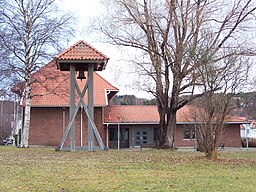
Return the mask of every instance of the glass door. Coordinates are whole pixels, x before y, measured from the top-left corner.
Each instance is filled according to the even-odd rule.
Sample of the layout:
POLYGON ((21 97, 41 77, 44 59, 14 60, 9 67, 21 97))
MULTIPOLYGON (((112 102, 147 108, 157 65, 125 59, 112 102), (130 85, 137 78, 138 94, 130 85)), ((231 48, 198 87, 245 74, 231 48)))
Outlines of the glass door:
POLYGON ((135 146, 141 146, 142 144, 146 144, 148 141, 148 135, 147 131, 145 131, 137 130, 135 134, 136 134, 135 137, 135 146))

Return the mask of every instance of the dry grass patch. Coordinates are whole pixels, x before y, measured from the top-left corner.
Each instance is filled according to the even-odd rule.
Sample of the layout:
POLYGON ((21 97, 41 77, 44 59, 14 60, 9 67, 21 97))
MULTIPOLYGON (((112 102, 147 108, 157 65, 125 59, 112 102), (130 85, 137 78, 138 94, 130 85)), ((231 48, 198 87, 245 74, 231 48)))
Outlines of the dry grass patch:
POLYGON ((196 152, 182 152, 166 150, 125 151, 104 151, 88 152, 84 151, 72 152, 55 152, 53 148, 38 148, 20 149, 13 147, 0 146, 0 167, 1 173, 0 178, 1 182, 0 187, 0 191, 86 191, 256 191, 256 187, 254 184, 254 178, 256 174, 256 152, 221 152, 219 160, 213 161, 205 159, 203 154, 196 152))

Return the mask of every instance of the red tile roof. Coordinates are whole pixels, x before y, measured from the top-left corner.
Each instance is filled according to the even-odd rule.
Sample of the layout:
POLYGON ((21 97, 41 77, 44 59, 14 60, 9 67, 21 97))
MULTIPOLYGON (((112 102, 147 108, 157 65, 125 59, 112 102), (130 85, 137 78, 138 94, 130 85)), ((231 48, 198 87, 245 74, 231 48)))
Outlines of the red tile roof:
MULTIPOLYGON (((69 106, 69 91, 70 87, 69 78, 69 72, 61 71, 56 67, 56 63, 60 65, 60 61, 67 68, 63 69, 69 71, 70 62, 75 64, 80 61, 79 65, 83 65, 88 63, 88 59, 93 61, 89 62, 95 65, 96 70, 103 70, 109 58, 85 42, 84 41, 80 41, 75 44, 64 51, 55 57, 56 58, 43 67, 37 72, 33 74, 31 78, 32 80, 31 91, 32 95, 31 106, 53 107, 62 106, 69 106)), ((117 88, 113 86, 104 79, 98 73, 94 72, 94 106, 106 106, 108 101, 109 100, 114 97, 118 90, 117 88)), ((12 90, 17 93, 21 91, 24 87, 24 81, 15 86, 12 90)), ((87 80, 82 81, 77 81, 81 91, 83 87, 87 80)), ((87 102, 87 94, 85 94, 85 102, 87 102)), ((85 71, 85 77, 87 74, 85 71)), ((77 101, 78 97, 76 93, 77 101)))
MULTIPOLYGON (((32 75, 32 82, 33 80, 31 91, 33 96, 31 102, 31 106, 34 107, 38 106, 43 107, 54 107, 69 106, 69 91, 70 87, 69 78, 69 72, 63 71, 59 71, 56 67, 54 60, 49 63, 43 67, 37 72, 32 75)), ((110 91, 112 94, 112 98, 118 91, 118 89, 109 83, 96 72, 94 72, 94 106, 106 106, 108 101, 107 96, 107 91, 110 91)), ((86 82, 86 80, 81 81, 77 80, 79 86, 81 91, 83 87, 86 82)), ((87 102, 87 94, 85 94, 85 102, 87 102)), ((87 74, 85 71, 85 77, 87 74)), ((76 93, 77 99, 78 101, 78 97, 76 93)))
POLYGON ((104 110, 104 123, 117 123, 118 121, 118 117, 120 118, 120 122, 124 123, 143 123, 154 124, 159 122, 159 116, 157 112, 157 107, 155 106, 145 105, 141 106, 131 105, 133 106, 125 105, 119 105, 117 106, 113 106, 105 107, 104 110))
POLYGON ((248 121, 245 117, 233 116, 228 116, 226 122, 239 122, 248 123, 248 121))
POLYGON ((82 40, 81 40, 56 56, 57 66, 58 69, 67 71, 68 69, 69 71, 69 65, 72 63, 77 67, 81 68, 81 64, 90 63, 94 64, 94 69, 100 71, 104 69, 109 59, 108 57, 93 47, 84 41, 82 40))
MULTIPOLYGON (((159 122, 159 117, 157 109, 157 106, 148 105, 140 106, 133 105, 133 106, 120 105, 118 106, 109 106, 104 108, 104 123, 110 123, 116 124, 118 121, 118 116, 119 118, 119 122, 123 123, 140 124, 158 124, 159 122)), ((191 117, 191 113, 194 108, 194 107, 187 105, 177 111, 177 123, 186 123, 190 122, 192 123, 195 121, 193 117, 191 117)), ((231 116, 227 119, 227 122, 231 122, 236 123, 245 122, 245 118, 241 117, 237 117, 231 116)))
POLYGON ((61 53, 56 56, 57 59, 68 60, 84 60, 82 59, 91 60, 100 60, 109 59, 108 57, 96 49, 84 41, 82 40, 79 41, 61 53))

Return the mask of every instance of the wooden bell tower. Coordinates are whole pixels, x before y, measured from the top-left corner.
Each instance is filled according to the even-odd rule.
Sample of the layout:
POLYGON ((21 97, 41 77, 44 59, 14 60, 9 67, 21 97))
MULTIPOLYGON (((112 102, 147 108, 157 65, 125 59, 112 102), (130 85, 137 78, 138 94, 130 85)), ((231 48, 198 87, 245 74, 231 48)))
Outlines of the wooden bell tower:
POLYGON ((70 71, 70 101, 69 122, 60 144, 55 150, 63 150, 63 149, 69 135, 70 147, 70 151, 75 151, 76 149, 75 123, 75 118, 81 106, 85 113, 88 118, 88 142, 87 151, 94 151, 94 138, 96 138, 98 144, 101 149, 105 149, 103 141, 94 122, 94 108, 93 79, 93 75, 94 71, 100 71, 104 70, 109 58, 85 42, 81 41, 72 46, 68 49, 60 54, 56 58, 57 68, 61 71, 70 71), (76 78, 76 71, 79 71, 77 78, 81 80, 81 81, 85 80, 86 82, 82 90, 81 91, 79 87, 76 78), (88 94, 88 105, 85 103, 84 98, 86 91, 88 94), (76 101, 75 92, 78 96, 77 104, 76 101), (85 70, 88 73, 86 78, 84 74, 85 70))

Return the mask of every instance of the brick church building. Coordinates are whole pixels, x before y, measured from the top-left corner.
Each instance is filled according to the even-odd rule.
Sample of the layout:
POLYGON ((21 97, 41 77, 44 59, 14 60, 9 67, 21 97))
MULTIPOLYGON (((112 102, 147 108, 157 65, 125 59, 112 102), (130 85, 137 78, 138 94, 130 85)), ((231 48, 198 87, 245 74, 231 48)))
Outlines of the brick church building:
MULTIPOLYGON (((29 145, 52 146, 59 146, 66 129, 69 122, 69 71, 61 71, 57 69, 56 58, 63 57, 70 61, 74 60, 85 59, 95 61, 99 59, 105 59, 107 64, 108 57, 94 48, 90 45, 83 41, 79 41, 58 55, 55 58, 32 75, 33 82, 31 91, 33 96, 31 102, 31 123, 29 137, 29 145)), ((156 106, 112 106, 108 104, 118 92, 118 88, 112 85, 103 78, 98 72, 94 72, 94 83, 93 87, 94 93, 94 120, 99 133, 105 145, 111 148, 117 148, 117 127, 120 126, 120 148, 126 148, 135 147, 141 145, 141 143, 148 144, 155 144, 159 138, 159 118, 156 106)), ((191 119, 187 118, 190 114, 190 106, 185 106, 177 112, 177 128, 175 146, 180 147, 192 147, 196 145, 195 138, 195 122, 191 119)), ((226 128, 222 138, 225 142, 225 147, 241 147, 240 128, 240 124, 244 123, 244 118, 232 117, 226 123, 226 128)), ((76 146, 87 146, 87 117, 82 109, 79 110, 75 120, 75 128, 76 146)), ((21 96, 23 89, 23 82, 15 87, 14 91, 21 96)), ((78 86, 82 88, 86 82, 86 80, 83 81, 77 80, 78 86)), ((84 99, 87 104, 87 94, 84 99)), ((23 99, 22 105, 25 104, 23 99)))

